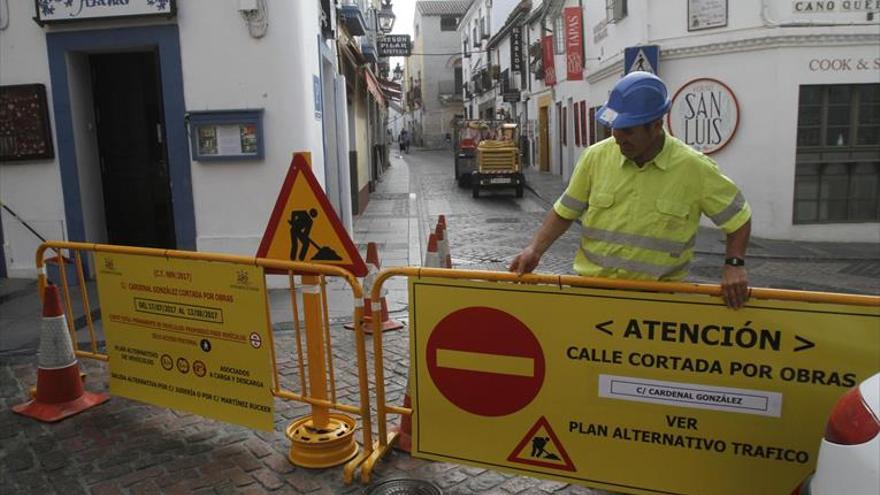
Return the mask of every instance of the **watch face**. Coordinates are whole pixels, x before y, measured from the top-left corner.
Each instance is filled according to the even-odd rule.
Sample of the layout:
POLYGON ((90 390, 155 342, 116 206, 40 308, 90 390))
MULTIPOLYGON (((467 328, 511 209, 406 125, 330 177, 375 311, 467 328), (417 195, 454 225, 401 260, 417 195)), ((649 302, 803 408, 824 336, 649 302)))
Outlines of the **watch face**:
POLYGON ((724 263, 733 266, 743 266, 745 263, 743 259, 734 257, 730 257, 732 258, 726 258, 724 263))

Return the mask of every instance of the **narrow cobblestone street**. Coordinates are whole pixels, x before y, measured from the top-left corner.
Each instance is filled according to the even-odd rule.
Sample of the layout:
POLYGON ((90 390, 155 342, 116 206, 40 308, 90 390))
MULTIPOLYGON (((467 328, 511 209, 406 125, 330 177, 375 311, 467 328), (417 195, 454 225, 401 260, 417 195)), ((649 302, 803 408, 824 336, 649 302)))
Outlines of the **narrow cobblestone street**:
MULTIPOLYGON (((0 374, 0 442, 0 490, 4 493, 116 494, 181 493, 362 493, 364 485, 343 485, 341 467, 315 470, 296 467, 287 462, 289 443, 283 431, 293 418, 309 413, 306 405, 275 399, 275 431, 266 433, 115 397, 105 404, 57 424, 43 424, 12 413, 9 407, 23 402, 36 377, 34 350, 4 356, 0 374)), ((450 152, 415 150, 401 159, 394 156, 365 212, 355 220, 355 241, 363 253, 367 242, 378 242, 382 266, 419 265, 424 255, 427 234, 441 213, 446 216, 453 263, 456 268, 502 270, 535 232, 550 204, 564 187, 558 177, 529 172, 530 187, 523 199, 516 199, 512 190, 501 190, 473 200, 469 191, 454 185, 450 152)), ((750 252, 750 274, 753 286, 880 294, 880 258, 874 245, 799 243, 755 239, 750 252)), ((395 451, 378 464, 375 479, 415 478, 433 481, 448 494, 563 494, 600 494, 608 492, 472 467, 419 460, 395 451)), ((351 296, 339 282, 329 284, 336 394, 342 402, 356 405, 359 393, 353 333, 341 327, 351 314, 351 296)), ((279 365, 284 387, 297 391, 299 385, 292 320, 286 291, 271 291, 271 303, 279 365)), ((386 388, 389 403, 399 404, 406 386, 409 357, 407 330, 384 333, 386 388)), ((716 283, 724 246, 720 234, 707 229, 700 235, 690 281, 716 283)), ((3 331, 32 325, 31 332, 39 332, 39 307, 33 287, 2 299, 2 312, 16 305, 20 320, 3 320, 3 331)), ((579 236, 572 228, 546 255, 537 271, 567 274, 579 236)), ((408 320, 406 281, 400 277, 390 280, 388 300, 393 319, 408 320)), ((107 391, 107 365, 83 358, 88 390, 107 391)), ((373 349, 367 336, 370 363, 373 349)))

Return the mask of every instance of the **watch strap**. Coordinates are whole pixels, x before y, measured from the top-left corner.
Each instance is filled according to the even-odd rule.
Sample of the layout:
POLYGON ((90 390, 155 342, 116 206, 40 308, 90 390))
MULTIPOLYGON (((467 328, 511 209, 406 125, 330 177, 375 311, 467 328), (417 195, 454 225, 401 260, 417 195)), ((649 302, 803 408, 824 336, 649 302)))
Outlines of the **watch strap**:
POLYGON ((745 265, 745 261, 743 258, 735 257, 727 257, 724 261, 726 265, 735 266, 743 266, 745 265))

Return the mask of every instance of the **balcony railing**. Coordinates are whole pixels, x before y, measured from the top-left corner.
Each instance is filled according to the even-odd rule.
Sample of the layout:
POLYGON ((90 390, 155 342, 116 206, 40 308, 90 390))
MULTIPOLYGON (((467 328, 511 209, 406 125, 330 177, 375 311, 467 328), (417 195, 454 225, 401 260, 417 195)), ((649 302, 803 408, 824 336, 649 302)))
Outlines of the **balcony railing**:
POLYGON ((463 101, 462 94, 462 88, 455 85, 455 81, 440 81, 438 84, 438 98, 442 103, 458 102, 463 101))

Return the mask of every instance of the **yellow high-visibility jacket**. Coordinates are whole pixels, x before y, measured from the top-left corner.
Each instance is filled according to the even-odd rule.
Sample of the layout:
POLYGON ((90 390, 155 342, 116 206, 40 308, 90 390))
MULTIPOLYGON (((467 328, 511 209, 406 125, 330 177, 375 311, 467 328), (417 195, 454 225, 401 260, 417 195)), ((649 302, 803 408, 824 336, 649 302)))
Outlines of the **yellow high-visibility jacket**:
POLYGON ((562 219, 579 220, 582 231, 581 245, 574 262, 574 271, 582 276, 651 280, 680 280, 685 276, 692 257, 700 215, 705 214, 726 233, 735 232, 751 218, 751 209, 736 185, 722 173, 714 161, 666 133, 663 149, 653 160, 640 167, 620 153, 619 148, 612 137, 588 147, 581 155, 566 190, 553 206, 555 211, 562 219))

